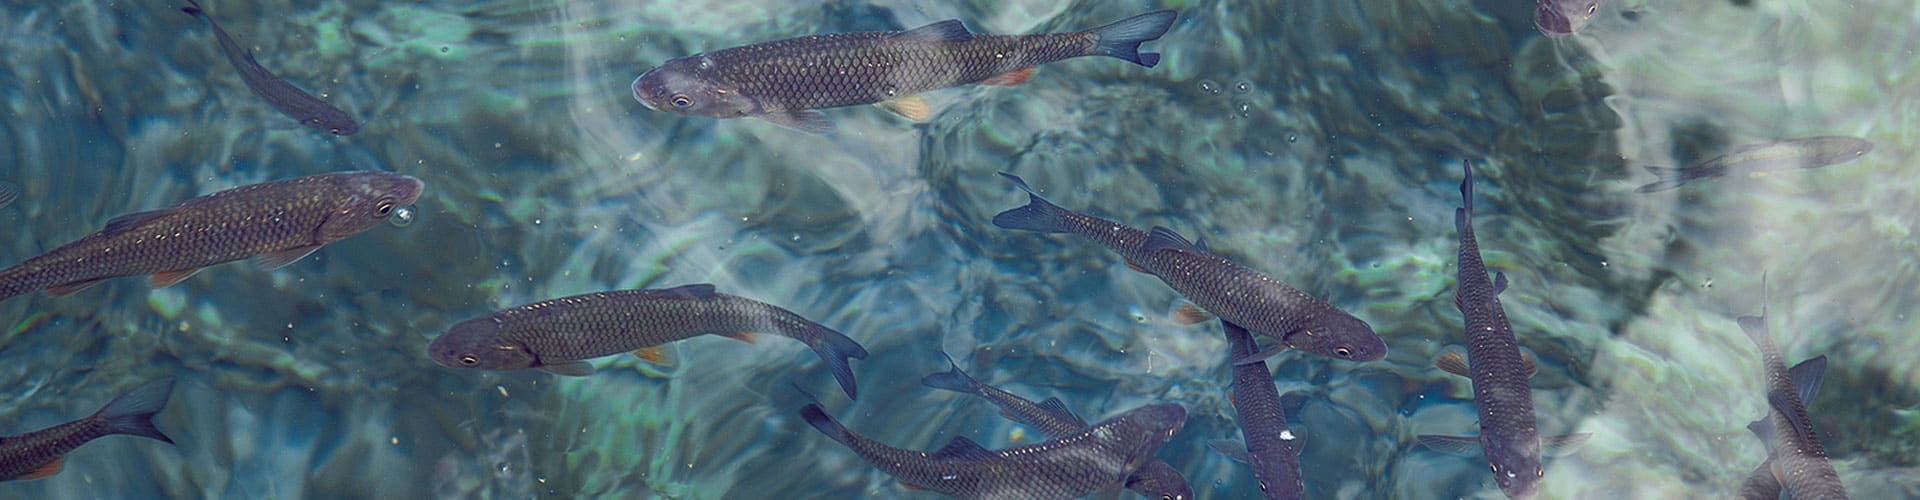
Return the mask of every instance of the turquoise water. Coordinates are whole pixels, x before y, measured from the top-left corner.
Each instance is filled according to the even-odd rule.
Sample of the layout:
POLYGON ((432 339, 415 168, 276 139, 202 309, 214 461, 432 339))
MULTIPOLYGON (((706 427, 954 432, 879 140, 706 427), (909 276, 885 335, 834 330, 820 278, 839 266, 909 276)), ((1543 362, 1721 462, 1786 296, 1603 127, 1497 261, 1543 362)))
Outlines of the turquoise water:
POLYGON ((1165 225, 1367 319, 1391 347, 1387 360, 1355 364, 1290 353, 1275 359, 1275 383, 1302 402, 1292 413, 1309 498, 1500 498, 1483 463, 1420 448, 1415 435, 1474 433, 1469 385, 1430 366, 1435 354, 1464 340, 1451 298, 1460 159, 1478 165, 1477 232, 1489 266, 1513 280, 1503 299, 1522 345, 1542 360, 1533 388, 1542 434, 1594 433, 1579 452, 1547 462, 1547 498, 1725 498, 1766 454, 1744 426, 1765 412, 1758 355, 1732 318, 1759 313, 1765 271, 1774 336, 1790 361, 1828 355, 1828 380, 1808 409, 1854 498, 1920 498, 1920 317, 1919 203, 1912 145, 1920 129, 1920 8, 1908 1, 1609 2, 1579 37, 1546 40, 1531 28, 1532 2, 1397 1, 1381 2, 442 2, 207 2, 204 7, 270 69, 361 119, 360 133, 338 138, 301 128, 246 91, 203 25, 168 3, 1 3, 0 180, 21 186, 21 199, 0 209, 0 261, 12 264, 97 230, 109 218, 240 185, 340 170, 395 170, 428 183, 413 225, 375 228, 276 272, 223 264, 164 290, 127 277, 69 297, 21 296, 0 304, 0 434, 15 434, 81 417, 138 383, 170 374, 181 379, 158 423, 179 445, 115 436, 79 448, 53 478, 0 484, 2 498, 921 498, 797 419, 799 383, 853 430, 900 447, 931 450, 963 435, 995 449, 1035 439, 979 400, 919 386, 952 353, 975 377, 1035 400, 1054 395, 1091 420, 1154 401, 1186 405, 1189 423, 1157 456, 1179 468, 1203 499, 1256 496, 1249 469, 1206 448, 1208 439, 1236 438, 1219 326, 1177 326, 1167 317, 1175 292, 1082 239, 1000 230, 987 220, 1026 198, 993 172, 1016 172, 1058 204, 1139 227, 1165 225), (1078 29, 1161 7, 1181 10, 1154 70, 1093 58, 1051 64, 1022 86, 935 91, 933 121, 917 125, 868 107, 830 110, 838 135, 809 136, 756 121, 694 118, 643 109, 626 90, 635 75, 673 56, 812 33, 899 29, 957 17, 976 32, 1021 33, 1078 29), (854 364, 862 398, 847 402, 813 354, 790 342, 681 341, 677 368, 607 357, 591 378, 445 369, 426 359, 423 346, 452 323, 505 307, 591 291, 701 283, 782 306, 850 335, 874 354, 854 364), (1631 192, 1652 179, 1639 165, 1683 166, 1746 144, 1817 135, 1858 136, 1877 146, 1865 158, 1820 170, 1724 178, 1657 195, 1631 192))

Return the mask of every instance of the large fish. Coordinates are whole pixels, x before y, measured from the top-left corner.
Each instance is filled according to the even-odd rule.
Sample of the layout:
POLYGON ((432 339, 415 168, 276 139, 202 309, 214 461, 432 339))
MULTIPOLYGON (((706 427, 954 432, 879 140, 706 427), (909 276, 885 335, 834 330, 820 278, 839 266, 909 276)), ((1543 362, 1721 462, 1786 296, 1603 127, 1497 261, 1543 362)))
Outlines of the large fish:
POLYGON ((202 10, 195 0, 187 0, 190 6, 180 9, 186 13, 207 22, 212 29, 223 53, 249 89, 283 114, 296 120, 303 125, 318 130, 341 136, 350 135, 357 132, 357 124, 347 113, 296 87, 269 71, 257 62, 249 49, 239 45, 209 16, 202 10))
POLYGON ((941 449, 931 453, 895 448, 850 431, 831 417, 815 401, 799 411, 808 424, 855 452, 869 463, 910 486, 968 499, 1071 499, 1119 484, 1153 458, 1156 451, 1185 423, 1186 411, 1179 404, 1156 404, 1139 407, 1070 434, 1036 444, 1000 450, 988 450, 967 438, 957 438, 941 449))
POLYGON ((1784 359, 1771 339, 1766 323, 1766 315, 1764 305, 1761 315, 1740 317, 1737 321, 1741 329, 1757 346, 1762 354, 1766 383, 1766 396, 1769 415, 1749 425, 1749 429, 1768 446, 1770 469, 1776 480, 1792 499, 1843 499, 1848 496, 1808 416, 1804 401, 1816 393, 1823 377, 1825 365, 1824 356, 1800 364, 1789 370, 1784 359))
POLYGON ((1550 37, 1561 37, 1573 34, 1591 22, 1598 12, 1600 0, 1537 0, 1535 22, 1536 28, 1544 35, 1550 37))
POLYGON ((1575 434, 1542 439, 1538 434, 1529 380, 1535 370, 1533 361, 1523 356, 1497 296, 1506 289, 1507 281, 1503 272, 1490 281, 1471 226, 1473 189, 1472 164, 1462 161, 1465 177, 1460 187, 1465 207, 1456 209, 1455 224, 1460 236, 1455 302, 1464 317, 1468 351, 1464 363, 1454 351, 1442 356, 1437 364, 1444 370, 1470 378, 1478 414, 1480 437, 1421 435, 1418 440, 1434 449, 1460 455, 1470 455, 1479 450, 1488 461, 1500 490, 1515 500, 1535 498, 1544 472, 1541 463, 1542 447, 1554 448, 1549 453, 1567 450, 1585 441, 1589 434, 1575 434))
POLYGON ((162 287, 182 281, 204 267, 251 257, 259 269, 275 269, 296 261, 327 244, 358 234, 386 220, 396 210, 416 202, 424 186, 416 178, 392 173, 363 171, 317 175, 245 186, 190 199, 170 208, 129 214, 109 220, 102 230, 0 271, 0 300, 43 288, 56 297, 71 294, 109 278, 151 274, 151 286, 162 287))
POLYGON ((931 90, 975 83, 1010 86, 1025 82, 1035 66, 1074 57, 1110 56, 1152 68, 1160 59, 1159 53, 1139 52, 1140 44, 1162 37, 1177 17, 1173 10, 1158 10, 1079 32, 1013 36, 972 34, 957 20, 948 20, 905 31, 826 34, 766 42, 676 58, 643 73, 631 83, 632 96, 649 109, 716 118, 752 117, 811 133, 830 133, 835 127, 818 109, 875 103, 916 121, 925 121, 931 112, 918 94, 931 90))
POLYGON ((58 473, 62 468, 65 454, 91 441, 108 435, 122 434, 145 437, 173 444, 172 440, 153 425, 151 418, 163 409, 173 386, 173 378, 163 378, 142 385, 114 399, 94 414, 81 419, 21 435, 0 437, 0 481, 39 479, 58 473))
POLYGON ((1873 144, 1863 139, 1840 136, 1828 136, 1784 140, 1779 142, 1743 146, 1725 154, 1687 168, 1673 168, 1649 166, 1642 167, 1660 179, 1635 189, 1641 194, 1675 189, 1694 180, 1719 177, 1731 174, 1738 175, 1772 172, 1793 169, 1813 169, 1851 161, 1873 150, 1873 144))
MULTIPOLYGON (((1264 361, 1233 365, 1232 403, 1236 411, 1235 419, 1242 432, 1244 448, 1232 443, 1214 442, 1212 447, 1251 465, 1263 495, 1267 499, 1301 499, 1304 493, 1295 435, 1288 427, 1279 394, 1264 361)), ((1229 360, 1245 358, 1259 351, 1251 335, 1245 328, 1222 320, 1229 347, 1229 360)))
MULTIPOLYGON (((1115 222, 1071 211, 1043 199, 1018 176, 1000 173, 1029 194, 1029 204, 997 214, 991 222, 1001 228, 1056 234, 1072 234, 1085 237, 1121 255, 1130 267, 1156 276, 1208 313, 1279 341, 1283 348, 1297 349, 1320 355, 1358 361, 1372 361, 1384 358, 1388 348, 1367 323, 1283 282, 1209 252, 1164 227, 1141 231, 1115 222)), ((1278 350, 1271 350, 1239 362, 1243 363, 1269 356, 1278 350)))
MULTIPOLYGON (((1052 397, 1037 403, 973 379, 949 359, 952 368, 946 372, 931 374, 923 377, 922 383, 929 387, 969 394, 983 398, 1000 408, 1002 417, 1035 429, 1048 438, 1057 438, 1069 435, 1087 428, 1089 424, 1069 410, 1060 399, 1052 397)), ((1185 500, 1194 498, 1192 490, 1182 475, 1169 464, 1156 458, 1143 465, 1126 479, 1125 486, 1149 499, 1166 500, 1185 500)))
POLYGON ((584 360, 633 351, 645 359, 658 359, 658 345, 711 333, 752 343, 754 332, 788 337, 810 346, 827 365, 849 398, 856 397, 856 386, 847 358, 864 359, 869 353, 859 344, 842 334, 777 306, 745 298, 717 293, 711 284, 694 284, 665 289, 607 291, 554 299, 508 309, 460 322, 430 343, 428 353, 433 360, 446 367, 503 370, 531 368, 566 376, 583 376, 592 372, 592 365, 584 360))
MULTIPOLYGON (((1783 487, 1775 474, 1773 461, 1769 458, 1756 467, 1745 479, 1735 497, 1742 500, 1778 500, 1783 487)), ((1817 392, 1823 380, 1827 359, 1822 355, 1803 361, 1789 369, 1789 376, 1792 380, 1798 396, 1802 402, 1811 401, 1817 392)), ((1751 423, 1748 429, 1756 431, 1756 435, 1771 452, 1772 441, 1770 435, 1762 435, 1757 431, 1771 424, 1767 422, 1773 412, 1769 407, 1769 415, 1751 423)))

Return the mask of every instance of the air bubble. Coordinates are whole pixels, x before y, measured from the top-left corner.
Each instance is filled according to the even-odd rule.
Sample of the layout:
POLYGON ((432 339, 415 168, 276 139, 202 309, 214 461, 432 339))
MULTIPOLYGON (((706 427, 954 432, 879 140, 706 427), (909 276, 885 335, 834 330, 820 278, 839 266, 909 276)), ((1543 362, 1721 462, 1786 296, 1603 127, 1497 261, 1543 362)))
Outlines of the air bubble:
POLYGON ((1213 94, 1218 94, 1221 92, 1220 85, 1210 80, 1203 80, 1199 82, 1199 86, 1202 91, 1213 94))
POLYGON ((416 215, 415 210, 412 206, 398 207, 389 219, 390 224, 396 227, 405 227, 411 225, 414 221, 416 215))

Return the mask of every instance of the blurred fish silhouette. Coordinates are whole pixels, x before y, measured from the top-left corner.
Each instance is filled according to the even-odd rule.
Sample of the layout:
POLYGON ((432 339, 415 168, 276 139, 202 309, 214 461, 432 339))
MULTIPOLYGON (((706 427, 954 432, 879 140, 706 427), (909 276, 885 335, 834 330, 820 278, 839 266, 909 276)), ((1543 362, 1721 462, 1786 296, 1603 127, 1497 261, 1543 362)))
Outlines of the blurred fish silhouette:
POLYGON ((1544 35, 1550 37, 1561 37, 1571 35, 1589 24, 1598 12, 1600 0, 1537 0, 1535 19, 1536 28, 1544 35))
POLYGON ((635 99, 652 110, 716 118, 751 117, 809 133, 826 134, 835 127, 818 109, 873 104, 915 121, 927 121, 932 111, 919 94, 931 90, 969 84, 1012 86, 1025 82, 1039 65, 1075 57, 1109 56, 1151 68, 1160 61, 1159 53, 1139 52, 1139 45, 1164 35, 1177 17, 1173 10, 1157 10, 1084 31, 1031 35, 984 35, 971 33, 957 20, 947 20, 906 31, 823 34, 755 44, 676 58, 643 73, 630 86, 635 99))
POLYGON ((146 383, 116 398, 94 414, 81 419, 21 435, 0 437, 0 481, 40 479, 58 473, 62 468, 65 454, 91 441, 108 435, 122 434, 145 437, 173 444, 172 440, 153 425, 151 418, 163 409, 173 386, 173 378, 164 378, 146 383))
POLYGON ((1772 143, 1743 146, 1723 155, 1684 169, 1649 166, 1642 167, 1659 177, 1658 181, 1638 187, 1635 192, 1648 193, 1676 189, 1694 180, 1719 177, 1731 174, 1761 174, 1792 169, 1813 169, 1851 161, 1873 150, 1873 143, 1853 137, 1829 136, 1793 139, 1772 143))
POLYGON ((208 15, 203 11, 195 0, 187 0, 190 6, 180 9, 186 13, 207 22, 214 32, 217 41, 223 53, 249 89, 283 114, 296 120, 302 125, 331 134, 343 136, 357 132, 359 126, 347 113, 296 87, 266 69, 257 62, 250 50, 239 45, 208 15))

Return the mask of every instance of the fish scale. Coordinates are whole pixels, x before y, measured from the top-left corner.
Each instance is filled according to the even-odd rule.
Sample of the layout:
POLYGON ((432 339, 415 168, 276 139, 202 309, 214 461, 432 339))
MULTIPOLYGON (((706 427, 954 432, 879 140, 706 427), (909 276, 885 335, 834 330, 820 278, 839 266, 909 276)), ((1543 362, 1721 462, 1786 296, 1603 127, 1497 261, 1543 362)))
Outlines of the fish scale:
POLYGON ((1762 352, 1769 411, 1765 421, 1770 430, 1762 438, 1768 441, 1772 470, 1789 496, 1795 499, 1845 499, 1847 494, 1811 422, 1790 370, 1768 332, 1764 310, 1760 317, 1739 317, 1739 325, 1762 352))
POLYGON ((153 426, 152 417, 165 406, 174 382, 172 378, 163 378, 143 384, 113 400, 92 415, 51 427, 15 436, 0 436, 0 481, 41 478, 60 471, 62 458, 68 453, 95 439, 117 434, 141 436, 172 444, 172 440, 153 426))
POLYGON ((130 214, 108 221, 106 228, 0 272, 0 300, 43 288, 67 285, 78 287, 112 277, 191 271, 216 264, 279 252, 304 252, 369 229, 387 216, 376 211, 413 204, 424 185, 409 176, 379 172, 347 172, 311 176, 244 186, 191 199, 167 209, 130 214))
MULTIPOLYGON (((1232 366, 1232 404, 1235 410, 1235 420, 1242 432, 1249 461, 1264 497, 1271 500, 1303 498, 1304 488, 1293 434, 1287 424, 1278 391, 1264 361, 1232 366)), ((1228 322, 1222 322, 1229 348, 1230 359, 1238 359, 1255 354, 1259 350, 1251 334, 1244 328, 1228 322)))
POLYGON ((1090 33, 1080 33, 1015 36, 975 35, 960 41, 924 40, 893 36, 901 32, 866 32, 817 35, 720 50, 705 54, 696 75, 734 86, 746 95, 763 96, 763 111, 771 112, 867 104, 926 91, 981 81, 1007 72, 1088 54, 1096 42, 1090 33))

